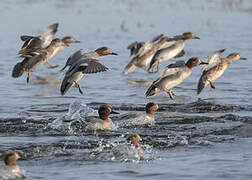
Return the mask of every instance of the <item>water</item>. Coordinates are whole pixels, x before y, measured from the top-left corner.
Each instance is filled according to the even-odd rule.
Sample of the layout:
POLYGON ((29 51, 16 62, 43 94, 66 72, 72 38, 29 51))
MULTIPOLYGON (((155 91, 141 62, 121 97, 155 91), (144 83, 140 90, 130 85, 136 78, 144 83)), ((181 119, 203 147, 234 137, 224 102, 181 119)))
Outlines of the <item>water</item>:
MULTIPOLYGON (((10 149, 15 150, 23 157, 17 162, 25 172, 26 179, 83 179, 83 177, 97 179, 146 179, 251 179, 252 175, 250 168, 252 163, 251 144, 252 139, 251 126, 252 119, 251 56, 252 3, 248 0, 195 1, 175 0, 168 1, 162 0, 145 1, 141 0, 115 0, 103 1, 99 0, 91 1, 70 0, 44 1, 16 0, 10 1, 2 0, 0 4, 0 17, 1 25, 0 52, 1 56, 0 67, 0 94, 1 98, 0 113, 0 152, 10 149), (194 69, 191 77, 184 81, 179 87, 174 89, 177 97, 174 101, 169 100, 166 94, 162 93, 155 97, 146 99, 143 95, 150 84, 159 74, 148 74, 139 69, 126 77, 121 74, 125 66, 130 61, 129 53, 126 49, 127 45, 134 41, 146 41, 158 34, 173 35, 180 34, 190 30, 202 39, 190 40, 186 43, 185 56, 180 60, 186 60, 193 56, 197 56, 204 59, 217 49, 227 48, 224 56, 236 51, 249 60, 234 62, 221 78, 215 82, 216 88, 213 92, 207 86, 200 95, 196 97, 196 87, 201 71, 199 67, 194 69), (132 111, 143 111, 146 103, 150 101, 158 102, 160 109, 156 115, 156 125, 149 126, 118 128, 111 132, 87 133, 52 128, 49 124, 68 114, 69 104, 79 100, 82 104, 92 108, 97 109, 100 103, 107 103, 122 113, 132 111), (31 83, 27 86, 25 76, 18 79, 11 78, 11 70, 18 60, 17 53, 22 44, 19 36, 25 34, 37 35, 44 27, 59 21, 59 29, 56 35, 60 37, 71 35, 82 42, 78 44, 72 44, 49 61, 54 65, 59 64, 60 68, 51 70, 41 66, 32 73, 31 83), (83 96, 79 94, 78 89, 72 87, 65 97, 60 96, 59 86, 63 76, 58 70, 64 66, 66 60, 72 53, 82 48, 87 52, 104 45, 109 47, 120 56, 112 56, 102 57, 100 62, 109 67, 109 71, 85 76, 80 82, 84 92, 83 96), (123 143, 123 135, 131 132, 138 132, 143 139, 143 144, 148 145, 151 149, 150 155, 152 160, 136 162, 122 162, 97 160, 92 156, 92 152, 100 146, 108 146, 115 142, 123 143)), ((162 64, 160 69, 164 68, 170 61, 162 64)))

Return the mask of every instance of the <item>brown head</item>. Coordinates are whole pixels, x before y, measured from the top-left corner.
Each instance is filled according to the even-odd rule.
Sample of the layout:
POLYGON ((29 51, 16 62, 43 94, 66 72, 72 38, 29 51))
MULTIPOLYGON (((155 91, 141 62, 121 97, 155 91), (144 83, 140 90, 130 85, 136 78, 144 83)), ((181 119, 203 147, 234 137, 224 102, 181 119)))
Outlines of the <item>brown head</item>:
POLYGON ((142 141, 141 137, 136 133, 131 133, 133 134, 129 134, 126 136, 126 140, 131 143, 131 144, 137 148, 139 146, 138 143, 140 141, 142 141))
POLYGON ((80 43, 80 41, 78 41, 72 37, 70 36, 65 36, 67 37, 63 37, 61 41, 64 42, 65 45, 68 46, 69 46, 70 43, 80 43))
POLYGON ((182 38, 183 40, 194 39, 201 39, 194 34, 190 32, 186 32, 182 34, 182 38))
POLYGON ((4 161, 7 166, 17 165, 16 164, 16 159, 17 161, 20 157, 17 153, 13 151, 9 151, 8 153, 7 151, 4 157, 4 161))
POLYGON ((203 62, 199 59, 201 58, 195 57, 190 58, 186 63, 186 66, 191 69, 192 68, 199 65, 208 64, 208 63, 203 62))
POLYGON ((112 55, 118 55, 118 54, 111 51, 110 48, 104 46, 102 47, 101 47, 95 50, 95 51, 99 56, 112 55))
POLYGON ((155 114, 153 113, 157 110, 158 110, 159 107, 157 106, 159 105, 154 102, 149 102, 148 104, 147 102, 145 109, 146 113, 153 115, 155 114))
POLYGON ((242 57, 237 53, 232 53, 228 55, 227 58, 233 61, 240 60, 247 60, 247 58, 242 57))
POLYGON ((99 108, 98 112, 99 116, 101 119, 106 121, 107 120, 108 120, 110 114, 120 114, 117 112, 113 111, 111 107, 108 105, 101 105, 99 108))

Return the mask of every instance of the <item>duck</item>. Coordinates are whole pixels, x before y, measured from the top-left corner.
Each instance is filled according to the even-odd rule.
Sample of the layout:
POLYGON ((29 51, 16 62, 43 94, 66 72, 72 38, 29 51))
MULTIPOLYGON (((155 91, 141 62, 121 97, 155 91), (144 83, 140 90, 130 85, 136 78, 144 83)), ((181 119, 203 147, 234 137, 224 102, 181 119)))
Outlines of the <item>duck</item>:
POLYGON ((211 89, 215 89, 215 87, 213 84, 214 80, 215 81, 223 75, 225 71, 229 68, 230 64, 234 61, 243 60, 247 60, 247 58, 243 57, 242 57, 237 53, 232 53, 227 56, 228 57, 222 58, 220 57, 221 55, 225 50, 226 49, 221 49, 217 51, 216 51, 210 56, 207 59, 208 65, 205 65, 203 68, 203 72, 199 80, 197 87, 197 94, 200 94, 204 88, 204 87, 208 85, 211 89))
POLYGON ((184 49, 185 45, 185 41, 191 39, 201 39, 191 32, 185 32, 180 36, 176 36, 172 38, 168 38, 170 39, 162 46, 160 48, 155 54, 152 58, 149 65, 148 71, 151 73, 158 72, 159 66, 160 63, 166 61, 171 60, 169 59, 181 57, 185 54, 184 49), (155 72, 154 69, 155 67, 157 67, 155 72))
POLYGON ((124 127, 136 125, 140 125, 151 124, 155 123, 155 119, 154 114, 158 109, 159 107, 157 103, 153 102, 150 102, 146 104, 145 109, 145 113, 127 113, 114 118, 115 119, 118 126, 122 126, 124 127))
POLYGON ((144 159, 144 153, 143 149, 139 144, 140 141, 142 141, 142 139, 139 134, 135 133, 130 133, 125 137, 126 142, 113 147, 112 149, 100 151, 101 152, 96 152, 94 153, 96 158, 109 157, 109 159, 123 161, 135 160, 139 160, 144 159), (109 155, 111 156, 108 156, 109 155))
POLYGON ((41 35, 39 36, 33 36, 23 35, 20 37, 23 42, 24 40, 24 43, 21 49, 18 53, 22 57, 27 54, 37 51, 39 49, 43 48, 47 48, 50 44, 54 37, 54 36, 58 29, 58 23, 54 23, 56 24, 53 24, 44 29, 41 35))
POLYGON ((130 157, 130 155, 132 155, 131 149, 134 148, 135 151, 136 149, 136 155, 134 152, 133 155, 135 156, 134 158, 137 157, 142 158, 144 153, 143 149, 142 148, 139 144, 140 141, 142 141, 142 139, 139 134, 135 133, 131 133, 126 136, 126 142, 129 144, 121 145, 117 146, 112 149, 112 150, 114 157, 122 159, 129 159, 133 157, 130 157))
POLYGON ((124 69, 123 74, 126 75, 134 71, 137 67, 140 68, 141 68, 146 71, 149 72, 147 66, 150 62, 152 58, 157 51, 168 39, 167 37, 162 37, 158 40, 159 41, 155 43, 155 41, 149 41, 143 44, 141 48, 137 51, 137 53, 132 59, 126 66, 124 69))
POLYGON ((4 170, 5 171, 9 171, 7 172, 21 174, 21 171, 19 167, 16 163, 16 162, 20 157, 18 153, 14 151, 8 151, 4 153, 4 159, 5 165, 0 165, 0 169, 4 170))
POLYGON ((107 105, 109 104, 104 104, 99 107, 98 112, 99 116, 88 116, 83 119, 82 118, 82 122, 85 124, 85 128, 87 131, 104 130, 109 130, 111 127, 112 121, 109 117, 110 114, 119 114, 119 112, 113 111, 111 106, 107 105))
POLYGON ((109 48, 105 46, 101 46, 103 47, 100 47, 93 51, 87 53, 83 53, 83 49, 81 49, 72 54, 68 59, 65 65, 60 71, 62 72, 67 66, 71 66, 74 63, 81 58, 84 59, 88 59, 99 60, 100 55, 101 56, 110 55, 119 55, 116 53, 111 51, 110 48, 109 48))
POLYGON ((53 39, 48 47, 44 48, 37 49, 37 50, 28 54, 23 55, 23 57, 25 57, 23 61, 17 63, 14 67, 12 71, 12 76, 13 78, 17 78, 21 76, 25 72, 27 72, 27 83, 29 83, 30 76, 30 72, 32 69, 36 69, 39 65, 44 64, 49 68, 54 68, 59 66, 54 66, 50 64, 49 64, 48 60, 52 58, 54 56, 60 51, 62 51, 67 45, 68 47, 70 43, 76 43, 80 42, 74 39, 74 38, 70 36, 67 36, 59 40, 58 38, 53 39))
POLYGON ((183 61, 178 61, 175 63, 168 65, 163 71, 159 78, 154 81, 145 93, 146 97, 155 95, 156 94, 161 91, 164 91, 168 93, 170 97, 170 99, 174 99, 175 94, 173 93, 172 89, 180 84, 187 78, 191 75, 192 71, 192 68, 199 65, 208 64, 206 63, 201 61, 200 58, 196 57, 191 57, 187 62, 183 61))
POLYGON ((77 82, 86 74, 94 73, 107 71, 108 69, 107 67, 98 62, 98 60, 100 56, 111 55, 116 55, 118 54, 113 52, 107 47, 104 46, 97 49, 93 52, 82 54, 82 50, 81 48, 78 52, 77 50, 73 55, 69 57, 65 65, 61 70, 63 70, 68 66, 70 66, 65 75, 62 81, 60 89, 61 95, 65 95, 68 90, 73 86, 77 87, 79 90, 80 94, 83 94, 83 91, 81 87, 77 82))

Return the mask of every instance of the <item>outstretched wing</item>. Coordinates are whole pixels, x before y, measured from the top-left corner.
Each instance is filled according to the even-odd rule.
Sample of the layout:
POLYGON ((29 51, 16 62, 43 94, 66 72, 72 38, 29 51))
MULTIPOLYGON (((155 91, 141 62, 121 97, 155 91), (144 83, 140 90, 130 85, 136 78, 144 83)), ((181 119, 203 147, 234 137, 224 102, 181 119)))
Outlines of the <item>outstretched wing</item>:
POLYGON ((103 65, 95 60, 89 59, 84 59, 80 60, 76 63, 72 65, 67 73, 68 74, 73 74, 77 72, 81 72, 87 74, 101 72, 108 70, 108 68, 103 65))
POLYGON ((154 37, 149 41, 153 43, 154 43, 154 42, 159 40, 159 39, 163 37, 163 34, 159 34, 161 35, 158 35, 154 37))
POLYGON ((142 43, 140 48, 139 46, 137 53, 134 55, 140 57, 142 56, 151 49, 153 48, 153 43, 152 43, 148 41, 149 42, 142 43))
POLYGON ((53 40, 54 36, 57 31, 58 25, 58 23, 54 23, 56 24, 53 24, 49 26, 45 29, 41 35, 40 40, 41 38, 42 43, 41 41, 41 47, 44 48, 45 48, 50 45, 51 41, 53 40))
POLYGON ((159 78, 152 82, 154 83, 151 84, 154 84, 158 82, 163 78, 170 75, 178 73, 180 73, 184 70, 183 67, 186 67, 185 61, 176 61, 176 62, 169 65, 165 68, 163 70, 159 78))
POLYGON ((159 35, 154 37, 150 40, 145 43, 146 42, 138 42, 136 41, 132 43, 129 46, 128 44, 127 50, 128 48, 131 52, 131 54, 129 55, 133 56, 131 55, 141 56, 146 53, 146 52, 152 48, 154 42, 155 42, 161 38, 162 36, 163 38, 163 34, 161 34, 159 35))
POLYGON ((222 50, 219 50, 215 52, 210 56, 208 57, 206 61, 208 64, 203 66, 202 71, 203 69, 203 72, 207 71, 221 62, 221 53, 225 51, 225 49, 220 49, 222 50))
POLYGON ((36 51, 41 48, 41 39, 37 37, 27 36, 21 36, 21 39, 26 39, 21 49, 18 54, 24 55, 32 52, 36 51))
POLYGON ((66 63, 65 66, 59 71, 63 71, 67 66, 71 66, 73 64, 82 57, 82 49, 81 49, 77 51, 68 58, 66 63))
POLYGON ((26 41, 36 37, 33 36, 23 35, 19 37, 21 38, 20 39, 23 41, 26 41))
POLYGON ((182 67, 186 67, 185 61, 176 61, 176 62, 169 65, 163 70, 160 77, 164 77, 169 75, 181 72, 183 69, 182 67))

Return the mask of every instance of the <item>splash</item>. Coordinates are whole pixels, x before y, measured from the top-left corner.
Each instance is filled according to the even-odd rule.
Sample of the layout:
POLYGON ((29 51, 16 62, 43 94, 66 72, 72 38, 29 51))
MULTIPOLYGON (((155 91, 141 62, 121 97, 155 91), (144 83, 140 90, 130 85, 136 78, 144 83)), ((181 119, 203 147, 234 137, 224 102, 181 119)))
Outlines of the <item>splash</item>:
POLYGON ((69 133, 74 133, 75 129, 71 125, 76 122, 82 122, 82 119, 87 116, 97 115, 97 111, 89 107, 85 104, 83 104, 78 100, 76 101, 75 101, 69 105, 68 112, 64 115, 58 118, 51 123, 48 124, 48 127, 61 131, 69 133))
MULTIPOLYGON (((0 179, 2 180, 6 180, 21 179, 25 179, 25 171, 21 170, 19 171, 21 172, 13 172, 8 170, 0 169, 0 179)), ((2 168, 1 165, 0 168, 2 168)))
MULTIPOLYGON (((121 142, 121 138, 117 139, 117 140, 109 142, 104 142, 104 139, 103 139, 99 141, 99 145, 95 150, 93 154, 97 160, 108 161, 128 162, 131 162, 138 163, 142 161, 149 161, 154 159, 153 156, 153 150, 151 146, 147 145, 140 146, 136 148, 129 143, 125 142, 126 141, 121 142)), ((124 136, 123 134, 122 137, 124 136)))

